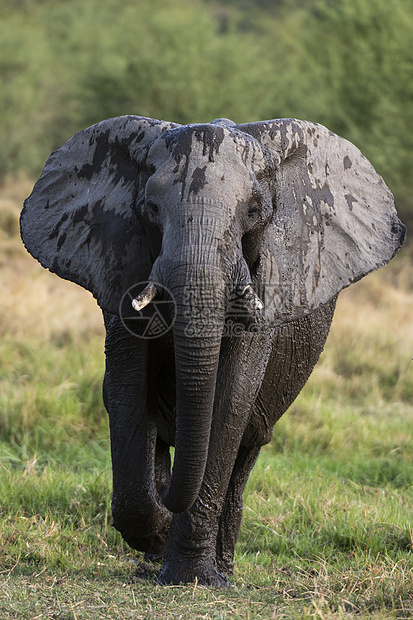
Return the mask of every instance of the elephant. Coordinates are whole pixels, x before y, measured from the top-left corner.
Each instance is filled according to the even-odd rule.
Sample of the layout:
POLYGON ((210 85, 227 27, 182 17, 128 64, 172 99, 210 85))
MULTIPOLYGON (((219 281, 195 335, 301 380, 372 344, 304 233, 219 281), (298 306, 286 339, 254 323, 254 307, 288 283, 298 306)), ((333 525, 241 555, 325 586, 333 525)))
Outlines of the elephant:
POLYGON ((308 379, 325 345, 339 291, 390 261, 403 243, 406 229, 397 216, 391 191, 357 147, 319 124, 289 118, 238 124, 223 118, 208 123, 183 125, 132 115, 104 120, 76 134, 49 158, 21 212, 21 235, 26 248, 42 266, 90 291, 102 310, 106 329, 103 399, 109 416, 113 484, 112 507, 113 525, 131 547, 163 562, 157 578, 160 584, 198 583, 220 587, 230 586, 235 545, 242 517, 242 497, 247 480, 261 448, 271 440, 273 426, 294 401, 308 379))

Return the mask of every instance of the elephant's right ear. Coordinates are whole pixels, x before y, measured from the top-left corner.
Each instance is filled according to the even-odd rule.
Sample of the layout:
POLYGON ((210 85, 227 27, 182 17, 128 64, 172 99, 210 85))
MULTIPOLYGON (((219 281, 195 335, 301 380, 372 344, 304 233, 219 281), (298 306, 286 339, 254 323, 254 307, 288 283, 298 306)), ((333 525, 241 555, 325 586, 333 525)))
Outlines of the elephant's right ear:
POLYGON ((137 206, 142 198, 147 174, 138 163, 138 154, 161 133, 177 125, 137 116, 124 116, 103 121, 78 133, 51 155, 29 198, 25 202, 21 217, 21 236, 28 251, 46 268, 63 278, 77 283, 90 291, 103 309, 113 313, 118 312, 120 300, 130 286, 147 279, 153 262, 142 226, 139 221, 137 206))
POLYGON ((318 124, 292 119, 278 119, 238 126, 238 129, 253 136, 267 149, 273 162, 274 194, 274 214, 264 234, 257 278, 268 324, 291 320, 309 313, 334 297, 343 289, 372 271, 388 263, 403 243, 406 228, 398 219, 391 192, 369 162, 354 145, 318 124))

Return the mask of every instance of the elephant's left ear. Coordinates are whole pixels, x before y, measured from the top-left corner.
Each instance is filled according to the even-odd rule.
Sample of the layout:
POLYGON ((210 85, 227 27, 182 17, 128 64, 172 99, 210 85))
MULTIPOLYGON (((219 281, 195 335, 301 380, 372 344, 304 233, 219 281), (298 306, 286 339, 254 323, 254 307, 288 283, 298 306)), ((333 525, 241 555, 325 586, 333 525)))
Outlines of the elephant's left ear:
POLYGON ((237 126, 237 129, 253 136, 269 151, 275 164, 275 206, 273 220, 267 228, 262 248, 258 276, 267 319, 270 324, 296 318, 310 312, 332 298, 341 290, 370 272, 387 264, 403 243, 406 228, 397 217, 392 194, 368 161, 354 145, 318 124, 290 119, 283 119, 237 126))
POLYGON ((103 121, 78 133, 50 156, 40 177, 25 204, 21 216, 21 235, 26 248, 46 268, 63 278, 73 281, 92 292, 101 307, 109 312, 117 313, 122 296, 132 285, 147 280, 153 261, 139 214, 138 207, 143 198, 148 173, 144 164, 145 149, 162 133, 176 125, 148 118, 133 116, 123 116, 103 121))

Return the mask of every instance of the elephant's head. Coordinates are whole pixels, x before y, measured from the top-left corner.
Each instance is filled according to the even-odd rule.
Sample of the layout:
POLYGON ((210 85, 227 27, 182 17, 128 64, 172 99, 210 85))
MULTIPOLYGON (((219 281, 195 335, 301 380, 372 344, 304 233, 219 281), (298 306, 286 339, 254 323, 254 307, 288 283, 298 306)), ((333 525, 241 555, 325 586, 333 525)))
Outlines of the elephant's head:
POLYGON ((406 230, 397 217, 389 189, 356 147, 317 124, 289 119, 237 125, 223 119, 210 124, 182 126, 139 117, 130 116, 106 120, 77 134, 51 156, 22 213, 21 228, 25 246, 46 268, 89 289, 106 312, 118 313, 123 294, 139 281, 153 282, 134 306, 139 309, 160 291, 159 283, 173 294, 177 310, 173 331, 177 386, 177 422, 175 463, 165 505, 176 513, 189 508, 197 496, 206 462, 221 340, 228 311, 228 301, 234 298, 247 330, 258 321, 261 329, 299 318, 332 299, 341 289, 387 263, 400 247, 406 230))

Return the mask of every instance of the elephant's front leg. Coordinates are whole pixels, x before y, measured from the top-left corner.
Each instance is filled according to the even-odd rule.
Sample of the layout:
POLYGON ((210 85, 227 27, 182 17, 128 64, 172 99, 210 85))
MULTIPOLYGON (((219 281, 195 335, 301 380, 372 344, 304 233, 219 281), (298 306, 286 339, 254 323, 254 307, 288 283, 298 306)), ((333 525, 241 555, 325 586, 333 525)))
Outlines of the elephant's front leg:
POLYGON ((217 567, 220 572, 230 575, 233 575, 233 561, 236 543, 241 523, 243 512, 243 493, 251 471, 259 455, 261 446, 241 446, 235 464, 229 485, 219 524, 216 553, 217 567))
POLYGON ((270 347, 264 334, 254 335, 246 333, 232 341, 226 341, 222 348, 216 391, 214 411, 206 470, 200 492, 196 501, 189 511, 174 516, 165 554, 165 564, 158 578, 161 583, 172 584, 187 583, 197 580, 199 584, 226 587, 230 585, 228 578, 219 572, 217 564, 217 541, 219 524, 232 474, 236 463, 242 437, 249 418, 250 409, 259 388, 270 352, 270 347))
POLYGON ((148 413, 148 342, 129 334, 117 317, 105 315, 105 323, 107 331, 106 344, 106 367, 104 383, 104 401, 109 415, 113 478, 112 512, 115 528, 119 530, 127 543, 135 549, 152 553, 162 553, 165 547, 172 516, 163 505, 156 487, 154 467, 157 437, 157 430, 148 413))

